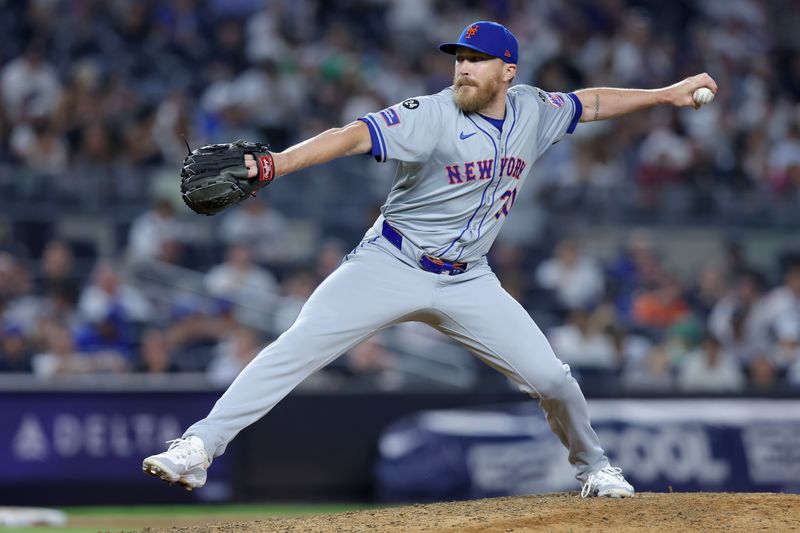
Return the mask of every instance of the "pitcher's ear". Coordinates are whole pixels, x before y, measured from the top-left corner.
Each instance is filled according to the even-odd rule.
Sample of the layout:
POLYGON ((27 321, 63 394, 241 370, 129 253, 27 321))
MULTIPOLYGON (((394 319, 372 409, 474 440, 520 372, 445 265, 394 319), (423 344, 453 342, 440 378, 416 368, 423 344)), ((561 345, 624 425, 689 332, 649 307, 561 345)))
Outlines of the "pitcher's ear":
POLYGON ((505 64, 504 69, 504 80, 509 82, 515 78, 517 71, 517 64, 505 64))

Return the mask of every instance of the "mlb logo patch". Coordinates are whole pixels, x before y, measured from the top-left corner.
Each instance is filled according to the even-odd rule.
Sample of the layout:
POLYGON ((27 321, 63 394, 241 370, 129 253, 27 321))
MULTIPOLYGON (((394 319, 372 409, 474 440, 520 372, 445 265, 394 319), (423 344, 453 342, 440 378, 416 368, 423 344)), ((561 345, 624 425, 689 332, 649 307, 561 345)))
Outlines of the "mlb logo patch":
POLYGON ((563 106, 565 102, 563 97, 561 95, 547 92, 549 93, 545 93, 551 105, 559 109, 563 106))
POLYGON ((388 108, 380 112, 380 114, 384 120, 387 126, 392 126, 396 125, 400 123, 400 118, 397 112, 392 108, 388 108))

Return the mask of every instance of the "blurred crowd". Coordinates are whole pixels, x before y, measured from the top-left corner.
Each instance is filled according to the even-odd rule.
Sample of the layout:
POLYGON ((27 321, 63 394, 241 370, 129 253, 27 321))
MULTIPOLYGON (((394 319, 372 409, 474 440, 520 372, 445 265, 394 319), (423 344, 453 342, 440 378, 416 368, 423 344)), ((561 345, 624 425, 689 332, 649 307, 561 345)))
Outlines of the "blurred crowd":
MULTIPOLYGON (((47 244, 40 260, 32 265, 7 252, 0 253, 0 317, 0 371, 31 373, 46 378, 68 374, 205 372, 212 384, 227 385, 267 342, 289 327, 317 284, 336 268, 345 251, 340 241, 327 241, 308 268, 258 256, 261 240, 233 241, 223 247, 221 262, 199 272, 170 261, 164 251, 183 248, 172 236, 181 226, 169 203, 161 203, 135 221, 123 260, 100 259, 89 272, 80 269, 68 242, 56 239, 47 244), (163 251, 150 257, 137 248, 137 235, 143 231, 163 251)), ((611 261, 602 262, 588 254, 576 238, 563 238, 532 268, 522 249, 501 242, 489 257, 504 287, 527 309, 547 335, 557 355, 570 366, 579 380, 602 378, 604 385, 651 392, 766 392, 800 386, 800 255, 787 255, 780 279, 773 281, 747 263, 737 243, 729 243, 722 261, 707 264, 688 280, 667 269, 662 250, 647 230, 636 230, 611 261)), ((411 368, 401 360, 414 348, 440 357, 444 342, 431 339, 438 334, 421 325, 383 334, 351 351, 318 378, 323 384, 339 386, 354 377, 390 388, 424 382, 402 374, 411 368)), ((266 206, 255 200, 223 217, 220 239, 239 217, 251 217, 250 230, 260 227, 254 216, 268 213, 266 206)), ((479 385, 479 376, 459 386, 479 385)), ((269 220, 281 216, 271 211, 269 220)))
MULTIPOLYGON (((517 35, 522 50, 517 81, 559 92, 592 86, 659 87, 707 70, 721 87, 713 104, 696 111, 659 108, 613 121, 580 125, 573 137, 552 147, 538 163, 490 257, 503 284, 541 324, 558 355, 584 380, 597 375, 640 390, 737 391, 800 385, 800 262, 787 249, 768 271, 758 271, 732 241, 722 259, 687 275, 665 267, 668 251, 647 232, 627 232, 628 223, 800 229, 800 2, 789 0, 626 1, 312 0, 0 0, 0 27, 5 37, 0 63, 0 369, 48 376, 73 373, 202 371, 217 384, 229 382, 258 349, 289 326, 307 297, 358 239, 387 193, 393 170, 366 157, 348 159, 276 183, 264 195, 209 221, 189 214, 176 198, 177 169, 186 152, 184 137, 193 145, 243 138, 270 142, 276 150, 411 96, 437 92, 452 82, 452 58, 436 51, 435 44, 453 39, 470 20, 501 20, 517 35), (603 223, 627 240, 614 259, 594 257, 574 229, 579 223, 603 223), (70 239, 63 220, 78 215, 95 217, 98 230, 112 227, 113 243, 101 252, 70 239)), ((408 335, 383 335, 346 356, 328 372, 332 381, 365 376, 398 387, 408 335)), ((423 346, 432 339, 413 331, 423 346)))
MULTIPOLYGON (((610 0, 591 1, 347 0, 328 2, 309 0, 115 0, 36 0, 17 2, 3 1, 0 24, 6 37, 0 56, 0 163, 22 167, 22 175, 10 172, 3 181, 8 194, 40 200, 51 197, 71 199, 77 208, 102 211, 111 203, 144 201, 165 169, 174 169, 185 153, 184 134, 193 144, 242 138, 268 140, 276 149, 412 96, 440 91, 452 78, 452 59, 436 51, 435 44, 453 39, 468 21, 486 18, 504 21, 519 37, 521 53, 518 81, 561 92, 589 86, 660 87, 705 70, 713 74, 721 89, 714 103, 698 111, 661 108, 612 122, 581 126, 573 142, 558 145, 539 167, 540 180, 528 195, 559 208, 594 208, 613 218, 643 212, 667 219, 718 216, 740 223, 791 223, 800 191, 800 60, 796 28, 800 15, 796 0, 706 0, 673 2, 610 0)), ((380 201, 386 186, 386 172, 377 171, 365 203, 380 201)))

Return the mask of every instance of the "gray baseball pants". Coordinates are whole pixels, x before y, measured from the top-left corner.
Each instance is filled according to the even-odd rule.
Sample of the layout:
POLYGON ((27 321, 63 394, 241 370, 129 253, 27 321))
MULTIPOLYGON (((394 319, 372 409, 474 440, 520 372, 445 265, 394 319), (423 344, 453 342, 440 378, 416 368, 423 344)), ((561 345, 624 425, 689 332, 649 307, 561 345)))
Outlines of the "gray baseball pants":
POLYGON ((291 327, 270 345, 263 349, 240 374, 216 403, 207 417, 186 430, 184 437, 195 435, 202 439, 211 457, 221 456, 230 441, 243 429, 262 417, 309 375, 325 366, 351 348, 384 328, 406 321, 424 322, 464 345, 485 362, 502 372, 539 401, 550 427, 569 451, 569 458, 579 480, 609 464, 590 422, 587 405, 577 382, 563 363, 555 355, 546 338, 522 306, 503 289, 485 259, 470 264, 466 272, 456 275, 430 273, 417 266, 419 250, 405 240, 400 251, 372 228, 362 242, 314 292, 291 327))

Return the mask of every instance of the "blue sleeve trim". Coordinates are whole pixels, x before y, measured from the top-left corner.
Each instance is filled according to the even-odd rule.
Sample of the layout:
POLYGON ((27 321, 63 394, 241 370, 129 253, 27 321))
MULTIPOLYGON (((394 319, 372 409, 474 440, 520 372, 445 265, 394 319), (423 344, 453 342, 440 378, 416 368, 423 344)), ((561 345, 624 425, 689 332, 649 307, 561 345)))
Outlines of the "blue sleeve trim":
POLYGON ((368 127, 372 143, 371 154, 375 159, 376 161, 381 162, 382 156, 382 150, 378 135, 375 129, 376 128, 368 118, 367 116, 357 119, 365 123, 368 127))
POLYGON ((387 161, 387 145, 381 128, 378 124, 377 119, 373 116, 367 116, 368 120, 372 123, 379 138, 381 150, 381 157, 380 162, 384 162, 387 161))
POLYGON ((368 122, 371 127, 371 130, 377 135, 378 139, 379 152, 375 157, 377 162, 385 162, 387 158, 386 155, 386 144, 380 127, 377 121, 374 116, 368 115, 363 118, 368 122))
POLYGON ((566 132, 568 134, 572 134, 576 128, 577 125, 582 115, 583 109, 582 103, 578 97, 573 93, 568 93, 567 96, 573 101, 575 108, 574 116, 566 132))

